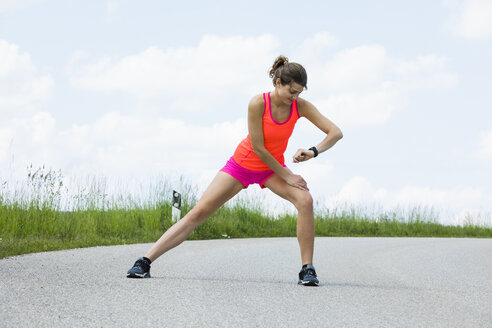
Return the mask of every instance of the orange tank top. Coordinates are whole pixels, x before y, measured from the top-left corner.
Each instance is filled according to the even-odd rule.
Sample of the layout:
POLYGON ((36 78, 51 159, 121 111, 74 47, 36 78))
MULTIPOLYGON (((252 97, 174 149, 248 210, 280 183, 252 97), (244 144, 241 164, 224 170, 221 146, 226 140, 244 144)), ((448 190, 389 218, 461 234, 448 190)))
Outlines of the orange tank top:
MULTIPOLYGON (((287 147, 289 138, 292 134, 295 125, 299 117, 297 104, 297 100, 294 100, 290 109, 290 116, 285 122, 281 123, 276 122, 273 117, 271 111, 270 93, 264 93, 263 96, 265 103, 265 107, 262 121, 263 125, 264 146, 282 166, 284 163, 284 153, 287 147)), ((245 139, 243 139, 236 149, 233 157, 236 163, 247 169, 255 171, 266 171, 271 170, 253 151, 249 134, 245 139)))

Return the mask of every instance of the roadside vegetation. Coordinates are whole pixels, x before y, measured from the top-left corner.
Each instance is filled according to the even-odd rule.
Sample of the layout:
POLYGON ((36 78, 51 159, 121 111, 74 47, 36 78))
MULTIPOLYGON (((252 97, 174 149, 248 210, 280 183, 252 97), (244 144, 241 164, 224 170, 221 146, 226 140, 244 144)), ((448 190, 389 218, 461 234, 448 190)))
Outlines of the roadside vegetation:
MULTIPOLYGON (((92 179, 85 187, 69 193, 65 189, 61 172, 44 168, 34 169, 30 167, 28 173, 27 182, 20 187, 13 190, 4 181, 0 194, 0 258, 27 253, 94 246, 152 242, 156 241, 173 223, 169 182, 158 181, 144 197, 125 196, 109 197, 106 193, 103 180, 92 179)), ((469 223, 462 226, 451 226, 440 224, 433 212, 424 208, 417 208, 369 214, 362 209, 349 208, 334 210, 318 210, 316 214, 316 236, 415 237, 459 237, 492 238, 492 226, 469 223)), ((258 204, 246 201, 236 201, 219 209, 213 216, 191 234, 189 239, 249 238, 266 237, 296 237, 296 216, 292 214, 270 215, 265 213, 258 204)), ((194 189, 187 185, 183 193, 182 216, 186 214, 196 202, 196 196, 190 191, 194 189)))

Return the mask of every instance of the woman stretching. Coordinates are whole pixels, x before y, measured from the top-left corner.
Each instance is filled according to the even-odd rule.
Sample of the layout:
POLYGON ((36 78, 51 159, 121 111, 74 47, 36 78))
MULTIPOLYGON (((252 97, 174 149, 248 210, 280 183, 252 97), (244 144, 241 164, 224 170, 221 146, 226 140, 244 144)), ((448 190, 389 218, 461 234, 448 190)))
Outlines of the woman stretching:
POLYGON ((297 120, 304 116, 327 135, 317 146, 306 149, 299 149, 292 158, 294 163, 302 162, 313 158, 332 147, 342 136, 341 130, 333 123, 319 112, 314 105, 298 96, 307 86, 307 75, 305 70, 300 64, 288 62, 287 57, 279 56, 275 61, 269 75, 273 79, 274 91, 255 96, 251 100, 248 107, 248 128, 249 134, 238 146, 233 155, 212 181, 194 208, 179 221, 167 230, 145 255, 137 260, 127 274, 128 278, 150 278, 150 264, 163 254, 186 240, 193 230, 207 219, 227 201, 251 184, 257 183, 263 188, 268 188, 276 194, 292 203, 298 211, 297 236, 301 254, 302 268, 299 274, 298 284, 315 286, 319 284, 313 263, 314 241, 315 231, 314 226, 313 201, 306 182, 301 176, 293 173, 284 165, 284 153, 297 120))

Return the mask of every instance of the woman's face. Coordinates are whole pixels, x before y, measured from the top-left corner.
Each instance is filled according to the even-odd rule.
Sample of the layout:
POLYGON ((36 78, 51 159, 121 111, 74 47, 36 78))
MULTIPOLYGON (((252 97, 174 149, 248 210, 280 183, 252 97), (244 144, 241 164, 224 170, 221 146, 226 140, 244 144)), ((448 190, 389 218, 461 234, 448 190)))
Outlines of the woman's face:
POLYGON ((295 82, 291 82, 290 84, 282 85, 279 78, 276 82, 276 87, 278 95, 281 101, 285 103, 290 105, 293 101, 297 99, 304 88, 299 84, 295 82))

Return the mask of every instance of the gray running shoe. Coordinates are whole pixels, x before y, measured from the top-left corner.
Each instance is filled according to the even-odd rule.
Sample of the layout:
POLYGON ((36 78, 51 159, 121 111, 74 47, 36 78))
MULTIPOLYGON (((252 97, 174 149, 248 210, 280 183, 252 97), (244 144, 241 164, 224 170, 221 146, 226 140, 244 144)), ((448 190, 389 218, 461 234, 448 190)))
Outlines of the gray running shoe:
POLYGON ((306 286, 317 286, 319 285, 319 281, 317 278, 316 272, 314 266, 310 264, 309 264, 305 266, 304 266, 299 273, 299 279, 298 284, 306 286))
POLYGON ((150 263, 142 257, 138 258, 134 265, 127 273, 127 278, 149 278, 151 277, 150 272, 150 263))

